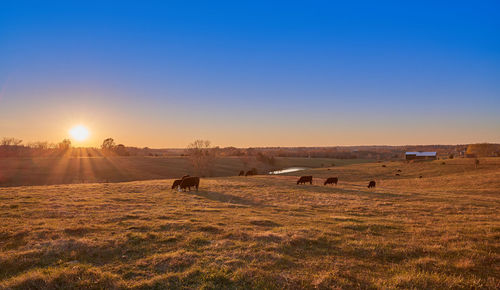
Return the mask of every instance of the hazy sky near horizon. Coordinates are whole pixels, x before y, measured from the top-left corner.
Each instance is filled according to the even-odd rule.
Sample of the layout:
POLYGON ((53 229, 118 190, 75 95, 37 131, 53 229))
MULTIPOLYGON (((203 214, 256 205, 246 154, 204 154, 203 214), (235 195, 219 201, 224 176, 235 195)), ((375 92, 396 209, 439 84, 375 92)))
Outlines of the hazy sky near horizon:
POLYGON ((450 144, 484 142, 500 142, 500 1, 301 1, 91 1, 1 1, 0 6, 0 136, 17 137, 27 142, 44 140, 56 142, 68 137, 68 129, 81 123, 90 129, 90 140, 77 145, 99 145, 106 136, 126 145, 157 147, 183 147, 195 139, 207 139, 220 146, 320 146, 394 144, 450 144))

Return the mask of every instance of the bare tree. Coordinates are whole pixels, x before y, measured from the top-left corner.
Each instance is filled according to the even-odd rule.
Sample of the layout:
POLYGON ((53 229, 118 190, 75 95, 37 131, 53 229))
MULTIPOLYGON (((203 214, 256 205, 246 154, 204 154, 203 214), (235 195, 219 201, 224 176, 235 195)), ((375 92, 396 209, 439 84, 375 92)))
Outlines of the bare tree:
POLYGON ((22 141, 22 140, 16 138, 12 138, 4 137, 0 140, 0 156, 17 156, 23 152, 24 146, 21 145, 22 141))
POLYGON ((49 143, 44 141, 41 141, 37 142, 33 142, 28 144, 28 147, 34 149, 41 150, 45 150, 49 148, 49 143))
POLYGON ((250 162, 250 157, 247 155, 243 155, 238 157, 241 162, 243 164, 243 168, 245 171, 248 167, 250 162))
POLYGON ((19 146, 22 142, 22 140, 21 139, 13 138, 3 137, 1 141, 0 142, 0 146, 19 146))
POLYGON ((196 140, 189 144, 186 149, 186 154, 190 160, 196 172, 200 174, 211 174, 216 157, 217 159, 216 149, 211 147, 211 142, 207 140, 196 140))

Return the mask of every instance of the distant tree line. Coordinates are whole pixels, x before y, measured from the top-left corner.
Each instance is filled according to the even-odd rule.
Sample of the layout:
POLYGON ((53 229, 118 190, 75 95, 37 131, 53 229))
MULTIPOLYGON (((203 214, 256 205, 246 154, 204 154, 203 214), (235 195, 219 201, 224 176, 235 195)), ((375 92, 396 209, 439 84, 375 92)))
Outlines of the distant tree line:
POLYGON ((468 157, 500 157, 500 144, 483 143, 480 143, 476 144, 471 144, 467 146, 466 155, 468 157))
POLYGON ((65 139, 58 143, 40 142, 34 142, 23 144, 23 140, 11 137, 4 137, 0 139, 0 157, 23 157, 64 155, 71 147, 71 142, 69 139, 65 139))
POLYGON ((141 149, 133 147, 127 147, 122 144, 115 144, 114 139, 108 138, 104 140, 100 148, 73 148, 72 145, 71 140, 65 139, 58 143, 51 143, 43 141, 31 142, 26 144, 20 139, 9 137, 4 137, 0 139, 0 157, 55 157, 59 156, 78 157, 84 156, 85 157, 112 156, 148 155, 148 149, 141 149))
POLYGON ((344 159, 374 159, 379 160, 402 159, 406 151, 437 151, 438 155, 445 158, 465 156, 465 157, 500 156, 500 144, 489 144, 485 143, 466 145, 428 145, 406 146, 365 146, 333 147, 256 147, 244 148, 211 146, 210 140, 195 140, 185 148, 173 149, 158 149, 133 147, 122 144, 117 144, 113 138, 106 138, 99 148, 73 148, 70 139, 65 139, 58 143, 40 142, 23 143, 21 139, 4 137, 0 139, 0 157, 7 157, 24 156, 28 157, 45 156, 84 156, 88 157, 109 156, 146 156, 150 157, 173 156, 181 156, 189 159, 197 171, 209 174, 210 169, 208 164, 213 164, 218 157, 238 157, 246 167, 257 162, 272 168, 277 166, 277 157, 327 158, 344 159))
POLYGON ((101 146, 101 149, 105 156, 106 155, 129 156, 131 155, 126 146, 122 144, 120 144, 116 145, 114 139, 112 138, 108 138, 103 141, 103 142, 101 146))

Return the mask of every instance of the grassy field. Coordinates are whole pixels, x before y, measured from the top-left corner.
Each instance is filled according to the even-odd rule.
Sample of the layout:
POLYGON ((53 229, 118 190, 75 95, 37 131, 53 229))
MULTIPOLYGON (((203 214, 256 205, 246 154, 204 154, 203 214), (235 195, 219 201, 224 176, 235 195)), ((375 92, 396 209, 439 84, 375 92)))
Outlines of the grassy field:
MULTIPOLYGON (((107 182, 114 182, 157 179, 174 178, 188 174, 194 175, 190 160, 180 157, 50 157, 48 158, 0 158, 0 186, 40 185, 107 182)), ((318 167, 336 165, 342 165, 366 162, 370 160, 355 159, 345 160, 323 158, 276 158, 277 162, 275 166, 271 167, 249 158, 249 163, 245 166, 240 158, 234 157, 224 157, 217 159, 210 173, 211 176, 237 176, 240 170, 248 170, 254 167, 261 173, 293 166, 308 167, 318 167)))
POLYGON ((170 190, 171 180, 157 180, 102 184, 81 184, 0 188, 0 288, 12 289, 123 288, 143 289, 156 288, 334 288, 485 288, 498 289, 500 285, 500 159, 484 159, 476 170, 471 159, 452 160, 417 163, 392 162, 356 164, 304 171, 315 176, 314 185, 295 185, 296 176, 267 176, 203 178, 199 192, 179 192, 170 190), (339 176, 339 186, 321 186, 327 176, 339 176), (370 179, 377 180, 377 188, 369 190, 366 186, 370 179), (402 172, 398 178, 395 174, 399 168, 402 172))

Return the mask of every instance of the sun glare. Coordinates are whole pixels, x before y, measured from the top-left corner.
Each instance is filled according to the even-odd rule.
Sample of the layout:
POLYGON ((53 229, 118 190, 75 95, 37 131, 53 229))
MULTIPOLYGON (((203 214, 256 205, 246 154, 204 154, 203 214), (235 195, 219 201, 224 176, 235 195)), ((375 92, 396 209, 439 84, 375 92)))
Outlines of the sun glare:
POLYGON ((75 140, 81 142, 81 141, 85 141, 88 137, 89 136, 89 132, 87 128, 85 126, 81 125, 77 125, 70 129, 69 132, 70 136, 75 140))

